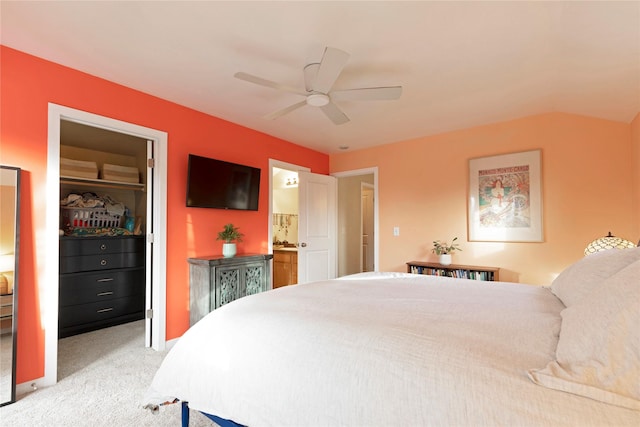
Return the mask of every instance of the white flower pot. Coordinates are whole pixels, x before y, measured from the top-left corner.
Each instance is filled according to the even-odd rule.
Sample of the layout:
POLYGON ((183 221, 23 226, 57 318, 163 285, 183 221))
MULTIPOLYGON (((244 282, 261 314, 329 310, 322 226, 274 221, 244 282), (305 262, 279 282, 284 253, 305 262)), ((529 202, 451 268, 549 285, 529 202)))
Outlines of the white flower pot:
POLYGON ((439 255, 439 263, 442 265, 450 265, 452 262, 452 255, 450 254, 443 254, 439 255))
POLYGON ((234 257, 236 253, 236 243, 223 243, 223 247, 222 251, 223 255, 225 258, 230 257, 234 257))

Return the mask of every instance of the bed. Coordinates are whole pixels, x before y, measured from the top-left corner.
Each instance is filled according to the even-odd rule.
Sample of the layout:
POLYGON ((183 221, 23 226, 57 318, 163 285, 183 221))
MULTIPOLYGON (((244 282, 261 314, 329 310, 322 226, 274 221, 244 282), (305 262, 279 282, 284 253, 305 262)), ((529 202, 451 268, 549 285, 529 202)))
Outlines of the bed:
POLYGON ((338 279, 281 288, 242 298, 215 310, 189 329, 169 352, 146 393, 145 404, 156 409, 165 402, 183 402, 183 415, 188 419, 189 408, 211 415, 220 425, 281 426, 640 426, 640 248, 609 251, 586 257, 563 271, 550 287, 395 273, 363 273, 338 279))

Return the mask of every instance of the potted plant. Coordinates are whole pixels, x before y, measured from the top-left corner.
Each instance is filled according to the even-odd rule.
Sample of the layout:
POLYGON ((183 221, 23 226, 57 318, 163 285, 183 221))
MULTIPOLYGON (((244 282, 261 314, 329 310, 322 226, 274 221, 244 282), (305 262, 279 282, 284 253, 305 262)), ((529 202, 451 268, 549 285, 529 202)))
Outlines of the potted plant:
POLYGON ((226 243, 223 243, 223 257, 231 257, 235 256, 236 252, 236 242, 241 242, 244 235, 240 233, 238 227, 236 227, 231 223, 225 225, 222 231, 218 232, 217 240, 222 240, 226 243))
POLYGON ((445 265, 450 265, 452 261, 451 254, 456 251, 462 251, 456 242, 457 238, 456 236, 451 242, 451 244, 439 240, 433 241, 433 247, 432 252, 439 256, 439 260, 440 264, 445 265))

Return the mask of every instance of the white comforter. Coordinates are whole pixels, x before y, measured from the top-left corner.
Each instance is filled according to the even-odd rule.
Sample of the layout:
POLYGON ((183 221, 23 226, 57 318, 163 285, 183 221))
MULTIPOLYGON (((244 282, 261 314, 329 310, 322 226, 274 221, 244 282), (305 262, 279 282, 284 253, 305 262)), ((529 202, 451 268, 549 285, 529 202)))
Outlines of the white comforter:
POLYGON ((561 323, 560 311, 565 307, 547 288, 508 283, 492 283, 397 273, 356 275, 336 280, 286 287, 240 299, 209 314, 185 333, 169 353, 149 389, 144 403, 158 403, 175 398, 189 402, 189 407, 253 427, 262 426, 578 426, 640 426, 640 413, 536 385, 527 378, 527 370, 545 367, 554 356, 561 323))

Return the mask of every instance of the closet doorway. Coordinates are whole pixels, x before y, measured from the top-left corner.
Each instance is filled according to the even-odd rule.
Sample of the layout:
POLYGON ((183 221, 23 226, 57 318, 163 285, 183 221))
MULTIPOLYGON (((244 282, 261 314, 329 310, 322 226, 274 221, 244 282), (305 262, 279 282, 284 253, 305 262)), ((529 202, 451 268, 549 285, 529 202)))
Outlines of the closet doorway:
MULTIPOLYGON (((71 129, 95 129, 96 134, 113 136, 121 133, 123 139, 140 142, 139 150, 144 154, 140 171, 144 178, 144 197, 129 196, 139 212, 144 212, 145 221, 143 233, 145 237, 146 252, 145 340, 144 345, 159 350, 164 350, 166 338, 166 270, 166 188, 167 134, 164 132, 54 104, 49 105, 47 188, 47 217, 45 250, 47 254, 44 268, 39 279, 40 283, 49 284, 42 297, 43 312, 48 326, 45 330, 45 375, 35 385, 47 386, 57 383, 58 333, 58 304, 59 280, 51 280, 50 277, 58 277, 60 213, 61 188, 60 159, 64 153, 92 150, 97 147, 83 147, 80 142, 68 144, 72 148, 62 147, 71 129)), ((116 147, 123 143, 113 139, 100 141, 99 151, 110 152, 116 156, 132 154, 118 151, 116 147)))

